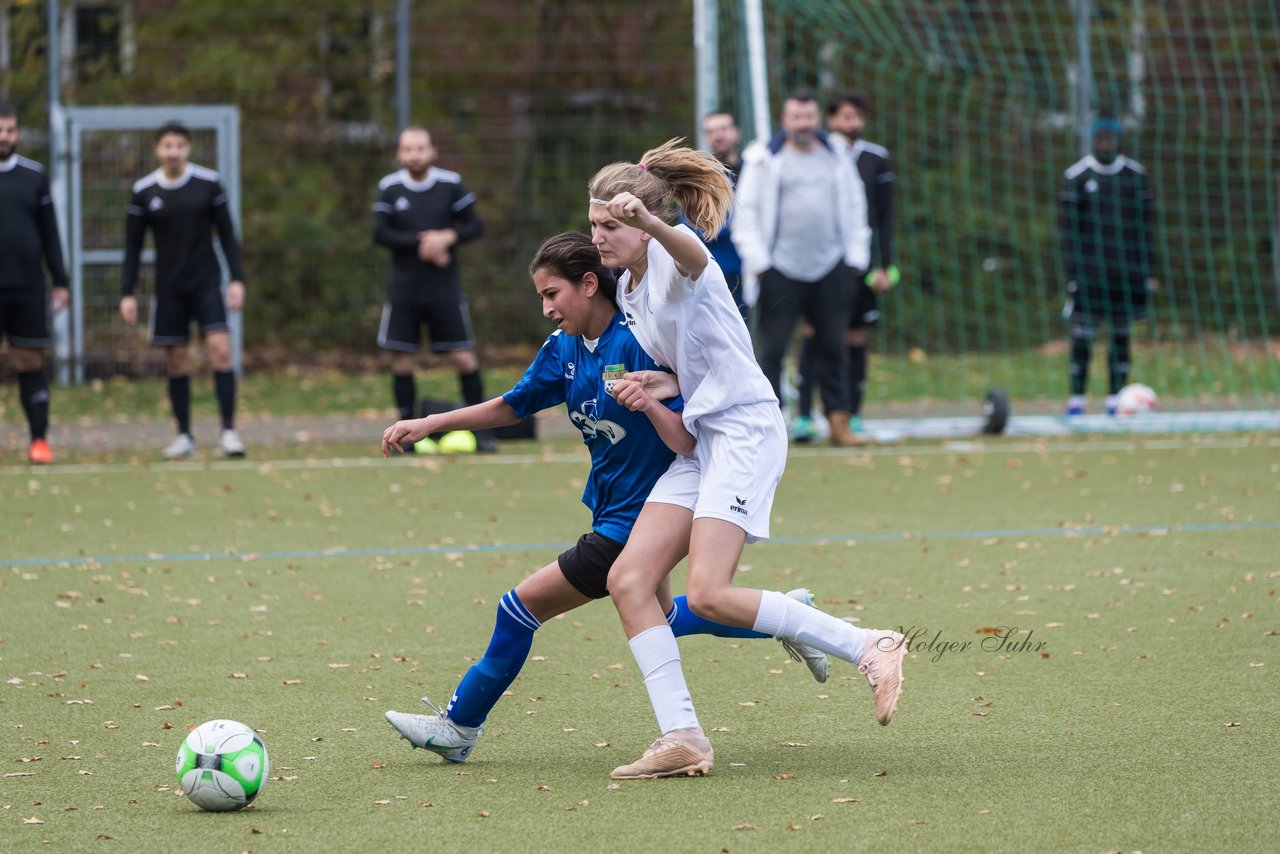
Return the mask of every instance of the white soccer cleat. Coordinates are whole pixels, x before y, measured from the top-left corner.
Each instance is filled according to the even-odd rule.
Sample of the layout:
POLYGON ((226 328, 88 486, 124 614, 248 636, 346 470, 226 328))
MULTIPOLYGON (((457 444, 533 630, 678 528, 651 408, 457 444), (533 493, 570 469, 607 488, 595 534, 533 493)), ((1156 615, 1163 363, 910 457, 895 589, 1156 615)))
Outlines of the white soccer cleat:
POLYGON ((183 433, 178 435, 163 449, 162 454, 165 459, 169 460, 173 460, 185 458, 190 458, 195 456, 195 445, 191 436, 187 433, 183 433))
POLYGON ((221 434, 219 441, 219 449, 223 456, 228 457, 243 457, 246 451, 244 443, 237 431, 233 429, 224 429, 221 434))
POLYGON ((867 679, 872 689, 877 720, 882 725, 889 724, 897 708, 903 685, 903 662, 907 649, 906 637, 894 631, 870 630, 858 669, 867 679))
POLYGON ((665 734, 653 743, 635 762, 615 768, 611 774, 613 780, 643 780, 685 776, 704 776, 709 774, 714 764, 714 752, 711 744, 700 729, 681 729, 665 734))
MULTIPOLYGON (((792 660, 805 663, 816 681, 822 683, 827 682, 829 671, 829 660, 826 653, 814 647, 799 642, 781 638, 777 638, 792 660)), ((805 587, 789 591, 785 595, 789 598, 802 603, 810 607, 814 606, 814 597, 805 587)))
POLYGON ((462 763, 470 756, 479 735, 483 732, 483 727, 464 727, 451 721, 426 698, 422 699, 437 712, 433 715, 421 715, 387 711, 385 717, 390 725, 415 748, 426 749, 439 755, 448 762, 462 763))

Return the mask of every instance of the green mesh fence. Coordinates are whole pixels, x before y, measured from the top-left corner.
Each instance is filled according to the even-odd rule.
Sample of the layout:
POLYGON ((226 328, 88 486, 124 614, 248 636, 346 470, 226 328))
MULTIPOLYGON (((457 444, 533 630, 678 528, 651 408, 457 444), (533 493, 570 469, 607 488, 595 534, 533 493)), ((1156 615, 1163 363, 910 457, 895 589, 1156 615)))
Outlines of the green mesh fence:
MULTIPOLYGON (((1072 0, 976 0, 956 3, 927 0, 772 0, 764 4, 771 112, 777 116, 787 90, 810 89, 822 99, 852 88, 868 95, 874 110, 864 137, 891 150, 896 173, 896 255, 903 282, 880 300, 884 315, 873 337, 868 407, 887 397, 912 401, 916 411, 959 410, 993 387, 1005 388, 1024 410, 1059 411, 1068 394, 1068 328, 1062 313, 1066 280, 1058 218, 1064 171, 1082 157, 1076 87, 1082 84, 1076 47, 1077 17, 1072 0)), ((1092 71, 1086 78, 1093 114, 1116 117, 1124 129, 1124 154, 1142 163, 1155 198, 1156 225, 1151 246, 1160 287, 1148 301, 1147 321, 1134 324, 1131 380, 1155 387, 1165 409, 1238 410, 1275 407, 1280 387, 1277 330, 1276 210, 1280 27, 1275 4, 1229 0, 1219 3, 1094 0, 1089 26, 1092 71)), ((742 2, 720 2, 720 94, 750 124, 742 2)), ((1082 267, 1111 249, 1123 256, 1134 241, 1122 231, 1141 211, 1096 209, 1071 225, 1088 239, 1075 248, 1082 267)), ((1107 327, 1103 323, 1094 346, 1088 389, 1095 412, 1108 388, 1107 327)), ((1125 259, 1089 279, 1115 282, 1121 272, 1141 282, 1144 272, 1125 259)), ((1087 175, 1075 189, 1087 206, 1089 191, 1087 175)), ((1135 296, 1107 294, 1133 310, 1135 296)))
MULTIPOLYGON (((245 263, 250 290, 246 314, 246 357, 250 364, 372 355, 386 283, 387 251, 372 244, 370 210, 381 177, 393 171, 397 132, 395 89, 397 22, 395 0, 274 0, 268 3, 214 3, 207 0, 80 4, 63 1, 63 102, 69 106, 191 104, 234 104, 240 109, 245 263)), ((531 3, 524 0, 443 0, 410 3, 411 120, 431 129, 444 168, 460 171, 488 228, 483 239, 459 251, 478 341, 488 361, 525 359, 548 333, 528 279, 527 263, 543 238, 559 230, 586 227, 586 183, 597 168, 611 160, 635 159, 648 147, 691 128, 693 42, 687 2, 643 4, 613 0, 531 3)), ((14 101, 28 132, 22 151, 45 160, 45 3, 0 3, 0 15, 7 15, 7 67, 0 69, 0 97, 14 101)), ((119 365, 118 356, 101 352, 87 358, 119 365)), ((155 167, 143 156, 136 178, 155 167)), ((123 206, 115 226, 123 230, 123 206)))

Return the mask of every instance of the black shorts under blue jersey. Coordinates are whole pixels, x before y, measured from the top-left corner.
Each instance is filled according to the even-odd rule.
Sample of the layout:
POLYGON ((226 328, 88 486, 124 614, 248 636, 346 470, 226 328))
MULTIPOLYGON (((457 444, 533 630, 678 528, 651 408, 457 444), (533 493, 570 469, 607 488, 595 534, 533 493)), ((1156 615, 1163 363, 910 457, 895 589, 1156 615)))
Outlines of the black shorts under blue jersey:
POLYGON ((626 545, 593 531, 582 536, 574 545, 559 556, 558 563, 562 573, 572 586, 588 598, 595 599, 606 598, 609 594, 607 584, 609 571, 626 545))

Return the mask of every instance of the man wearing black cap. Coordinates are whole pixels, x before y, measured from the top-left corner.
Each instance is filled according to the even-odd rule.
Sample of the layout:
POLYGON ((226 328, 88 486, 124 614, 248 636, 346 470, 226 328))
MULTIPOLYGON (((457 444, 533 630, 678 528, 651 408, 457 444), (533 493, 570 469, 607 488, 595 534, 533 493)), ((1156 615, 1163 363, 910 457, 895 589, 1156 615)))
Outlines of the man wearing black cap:
POLYGON ((1108 415, 1115 413, 1115 396, 1128 381, 1130 366, 1130 333, 1132 322, 1146 318, 1148 293, 1156 291, 1154 231, 1155 211, 1153 194, 1142 165, 1120 153, 1123 129, 1118 121, 1102 117, 1093 123, 1092 152, 1066 170, 1058 207, 1062 257, 1067 279, 1067 299, 1063 314, 1070 325, 1070 394, 1067 410, 1069 417, 1085 413, 1088 369, 1093 341, 1104 318, 1110 326, 1108 415))

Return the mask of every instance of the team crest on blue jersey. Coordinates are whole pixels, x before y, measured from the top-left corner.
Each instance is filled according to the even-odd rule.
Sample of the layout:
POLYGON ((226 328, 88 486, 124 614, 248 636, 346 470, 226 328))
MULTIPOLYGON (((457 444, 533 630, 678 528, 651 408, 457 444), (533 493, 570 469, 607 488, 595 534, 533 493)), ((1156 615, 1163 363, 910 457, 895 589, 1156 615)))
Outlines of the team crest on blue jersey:
POLYGON ((1094 179, 1090 178, 1084 185, 1084 191, 1087 193, 1096 193, 1099 189, 1099 183, 1094 179))
POLYGON ((598 436, 606 438, 610 443, 615 445, 627 435, 625 428, 615 422, 598 418, 598 401, 594 398, 582 403, 577 411, 571 412, 569 417, 572 422, 582 433, 589 440, 598 436))
POLYGON ((614 387, 618 381, 622 380, 626 371, 625 365, 618 364, 604 366, 601 377, 607 393, 612 396, 614 387))
POLYGON ((394 205, 396 211, 401 211, 407 210, 410 208, 411 204, 408 198, 401 196, 396 201, 394 205))
POLYGON ((158 211, 162 209, 164 205, 162 198, 158 196, 153 196, 149 203, 149 208, 153 211, 158 211))

